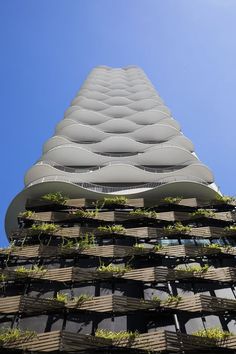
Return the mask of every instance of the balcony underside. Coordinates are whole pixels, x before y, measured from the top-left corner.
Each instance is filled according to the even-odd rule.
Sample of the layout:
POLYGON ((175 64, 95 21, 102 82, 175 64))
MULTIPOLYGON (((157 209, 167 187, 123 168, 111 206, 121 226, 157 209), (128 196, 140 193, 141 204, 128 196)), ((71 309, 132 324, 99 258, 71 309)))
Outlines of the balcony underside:
POLYGON ((7 211, 5 222, 5 227, 8 236, 11 230, 17 227, 17 216, 25 208, 26 200, 29 198, 40 197, 45 194, 59 191, 71 198, 101 199, 110 195, 126 195, 130 198, 144 198, 147 205, 158 201, 167 196, 181 196, 185 198, 189 198, 198 196, 199 199, 206 200, 211 200, 216 198, 219 193, 215 185, 206 185, 201 183, 188 181, 175 181, 155 186, 154 184, 144 184, 143 186, 124 187, 117 188, 96 185, 85 183, 76 184, 66 181, 53 180, 48 177, 47 179, 39 179, 36 183, 25 189, 16 196, 11 203, 7 211))

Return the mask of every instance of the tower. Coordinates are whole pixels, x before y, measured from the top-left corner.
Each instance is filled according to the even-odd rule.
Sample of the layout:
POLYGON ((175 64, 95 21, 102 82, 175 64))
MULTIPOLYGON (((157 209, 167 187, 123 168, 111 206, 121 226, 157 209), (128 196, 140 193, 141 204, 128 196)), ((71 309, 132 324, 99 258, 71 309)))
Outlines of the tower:
POLYGON ((234 285, 236 278, 234 237, 236 233, 235 220, 235 203, 233 199, 221 196, 210 170, 198 159, 190 140, 184 136, 177 121, 173 117, 140 67, 132 67, 113 69, 106 67, 96 67, 91 73, 56 128, 55 135, 44 144, 42 156, 25 174, 25 189, 17 195, 9 207, 6 217, 6 230, 11 243, 9 248, 0 250, 2 264, 0 310, 3 330, 0 344, 5 351, 58 352, 122 352, 192 353, 201 350, 212 354, 212 350, 233 352, 236 346, 234 316, 236 305, 234 285))

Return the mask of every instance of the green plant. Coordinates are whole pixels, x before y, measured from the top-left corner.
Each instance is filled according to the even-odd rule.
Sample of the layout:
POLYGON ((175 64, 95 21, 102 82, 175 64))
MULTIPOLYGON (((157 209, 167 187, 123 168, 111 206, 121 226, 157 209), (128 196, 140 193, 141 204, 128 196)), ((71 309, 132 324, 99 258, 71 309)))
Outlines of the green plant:
POLYGON ((153 251, 156 252, 160 251, 163 247, 162 245, 158 244, 159 245, 155 245, 153 248, 153 251))
POLYGON ((183 198, 184 197, 167 197, 161 200, 164 201, 162 202, 169 204, 175 204, 180 202, 183 198))
POLYGON ((155 295, 154 295, 151 300, 157 303, 160 303, 161 301, 160 297, 159 297, 155 295))
POLYGON ((23 274, 37 274, 39 273, 44 274, 46 271, 43 266, 34 265, 32 268, 27 268, 23 266, 20 266, 15 269, 15 272, 20 275, 23 274))
POLYGON ((30 210, 29 210, 19 213, 19 217, 26 218, 26 219, 29 218, 29 219, 33 217, 35 214, 35 212, 30 210))
POLYGON ((143 250, 145 248, 144 245, 145 244, 139 243, 135 243, 135 245, 133 247, 138 250, 143 250))
POLYGON ((73 240, 66 240, 66 243, 63 243, 61 246, 61 248, 62 250, 73 249, 75 248, 75 244, 73 240))
POLYGON ((202 337, 208 338, 216 340, 224 340, 228 338, 233 335, 231 332, 221 330, 220 328, 214 327, 212 328, 204 329, 193 333, 193 335, 197 336, 202 337))
POLYGON ((222 246, 218 244, 214 243, 208 245, 205 247, 212 249, 217 249, 221 250, 222 246))
POLYGON ((126 204, 128 199, 126 197, 122 196, 116 196, 112 197, 105 197, 103 200, 103 205, 108 205, 106 206, 113 205, 124 205, 126 204))
POLYGON ((165 232, 170 233, 168 234, 181 233, 185 233, 191 231, 191 227, 187 226, 184 226, 181 222, 177 222, 173 225, 169 225, 163 228, 165 232))
POLYGON ((126 233, 126 229, 121 225, 108 225, 104 226, 100 226, 98 227, 98 231, 105 233, 115 233, 122 234, 126 233))
POLYGON ((231 231, 235 232, 236 230, 236 225, 231 225, 226 227, 223 229, 227 232, 233 232, 231 231))
POLYGON ((78 296, 77 296, 72 299, 73 302, 76 302, 77 305, 81 305, 85 302, 89 300, 92 300, 93 298, 94 297, 87 294, 82 294, 78 296))
POLYGON ((175 303, 177 305, 182 299, 182 297, 178 295, 177 296, 171 295, 170 296, 169 295, 165 301, 165 304, 171 304, 175 303))
POLYGON ((231 196, 223 196, 217 195, 216 200, 227 204, 233 202, 235 202, 236 198, 231 196))
POLYGON ((95 218, 97 216, 98 212, 97 210, 89 211, 86 210, 86 211, 82 209, 78 209, 78 210, 74 212, 74 216, 75 215, 82 218, 95 218))
POLYGON ((39 232, 44 233, 53 233, 59 230, 59 226, 54 224, 55 223, 42 223, 40 224, 33 224, 30 229, 33 233, 39 232))
POLYGON ((95 245, 94 234, 92 233, 85 233, 85 235, 81 236, 81 240, 80 241, 76 243, 76 247, 74 248, 79 249, 81 249, 79 250, 92 247, 95 245))
POLYGON ((124 339, 133 340, 140 335, 139 334, 136 330, 135 332, 123 331, 115 332, 104 329, 97 329, 94 336, 99 337, 114 340, 126 340, 124 339))
POLYGON ((68 199, 69 198, 65 196, 60 192, 55 192, 53 193, 49 193, 42 196, 41 199, 48 201, 50 201, 57 204, 65 204, 65 203, 68 199))
POLYGON ((56 300, 60 302, 67 303, 68 301, 68 294, 66 293, 57 292, 56 295, 56 297, 52 299, 55 300, 56 300))
POLYGON ((143 209, 138 208, 138 209, 133 210, 129 212, 130 215, 139 216, 147 217, 152 218, 156 218, 158 214, 154 211, 151 211, 143 209))
POLYGON ((0 331, 0 343, 6 343, 13 342, 20 339, 25 339, 23 340, 31 339, 35 337, 36 337, 36 333, 32 331, 27 330, 23 331, 17 328, 1 328, 0 331))
POLYGON ((115 265, 111 263, 110 264, 106 266, 103 264, 98 267, 98 271, 101 272, 109 272, 114 273, 123 274, 131 270, 132 268, 128 265, 123 266, 115 265))
POLYGON ((0 274, 0 282, 5 282, 7 280, 7 276, 3 274, 0 274))
POLYGON ((201 265, 193 265, 191 266, 187 266, 187 268, 184 268, 180 267, 176 270, 180 270, 192 273, 199 273, 201 274, 207 272, 209 268, 209 265, 199 266, 201 265))
POLYGON ((212 217, 216 214, 214 212, 210 210, 202 209, 201 208, 189 214, 192 216, 201 216, 208 217, 212 217))

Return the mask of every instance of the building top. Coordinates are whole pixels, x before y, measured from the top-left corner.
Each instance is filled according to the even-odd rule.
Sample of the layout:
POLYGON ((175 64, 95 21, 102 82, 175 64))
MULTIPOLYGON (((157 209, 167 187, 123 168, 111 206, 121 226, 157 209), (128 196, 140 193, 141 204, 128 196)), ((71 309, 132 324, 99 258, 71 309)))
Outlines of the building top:
POLYGON ((92 70, 78 93, 65 113, 64 118, 57 125, 54 136, 44 144, 42 156, 27 172, 25 176, 25 189, 19 193, 9 206, 6 217, 6 228, 7 232, 15 225, 17 214, 24 209, 26 198, 35 197, 51 192, 60 191, 71 197, 84 197, 94 199, 98 199, 111 194, 127 195, 131 198, 141 197, 146 199, 147 204, 166 196, 197 197, 201 199, 210 199, 219 193, 211 171, 198 159, 191 141, 183 135, 178 122, 172 117, 171 113, 143 71, 138 66, 130 66, 123 68, 112 68, 105 66, 98 66, 92 70))

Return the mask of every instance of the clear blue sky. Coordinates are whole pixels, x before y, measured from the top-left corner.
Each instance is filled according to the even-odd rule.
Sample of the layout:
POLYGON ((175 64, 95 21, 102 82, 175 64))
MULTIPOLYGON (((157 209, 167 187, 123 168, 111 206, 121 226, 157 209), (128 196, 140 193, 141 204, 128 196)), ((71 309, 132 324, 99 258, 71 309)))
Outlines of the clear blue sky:
MULTIPOLYGON (((0 26, 1 128, 1 217, 2 226, 7 206, 11 200, 23 187, 23 177, 25 172, 40 156, 43 143, 53 134, 54 128, 90 70, 97 65, 123 66, 134 64, 141 66, 149 76, 175 117, 181 124, 184 132, 195 144, 197 154, 214 172, 216 180, 224 194, 235 195, 235 180, 236 73, 236 0, 0 0, 0 26)), ((6 244, 3 225, 1 231, 1 244, 6 244)))

